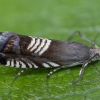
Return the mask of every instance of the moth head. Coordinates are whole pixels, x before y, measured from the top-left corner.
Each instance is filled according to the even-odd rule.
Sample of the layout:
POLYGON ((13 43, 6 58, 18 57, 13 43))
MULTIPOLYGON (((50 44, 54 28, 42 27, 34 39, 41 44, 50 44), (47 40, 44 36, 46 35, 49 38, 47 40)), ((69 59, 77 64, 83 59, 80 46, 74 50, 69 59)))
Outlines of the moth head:
POLYGON ((91 53, 92 55, 91 55, 93 57, 92 61, 97 61, 97 60, 100 60, 100 48, 97 45, 94 46, 94 48, 91 49, 91 53), (94 56, 94 57, 93 56, 94 56))
POLYGON ((95 53, 98 53, 100 56, 100 49, 96 44, 94 48, 95 48, 95 53))

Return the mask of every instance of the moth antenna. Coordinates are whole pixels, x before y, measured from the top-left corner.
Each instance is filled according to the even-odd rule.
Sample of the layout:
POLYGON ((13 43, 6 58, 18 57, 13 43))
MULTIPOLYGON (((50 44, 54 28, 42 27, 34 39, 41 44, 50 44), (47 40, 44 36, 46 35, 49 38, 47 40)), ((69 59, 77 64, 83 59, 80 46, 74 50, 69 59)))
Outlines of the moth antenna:
POLYGON ((92 41, 87 38, 80 33, 80 31, 77 31, 77 32, 81 38, 87 41, 95 46, 96 44, 92 41))
POLYGON ((69 41, 73 36, 74 35, 77 33, 81 38, 87 41, 93 45, 96 46, 96 44, 81 34, 80 31, 76 31, 72 33, 67 40, 69 41))

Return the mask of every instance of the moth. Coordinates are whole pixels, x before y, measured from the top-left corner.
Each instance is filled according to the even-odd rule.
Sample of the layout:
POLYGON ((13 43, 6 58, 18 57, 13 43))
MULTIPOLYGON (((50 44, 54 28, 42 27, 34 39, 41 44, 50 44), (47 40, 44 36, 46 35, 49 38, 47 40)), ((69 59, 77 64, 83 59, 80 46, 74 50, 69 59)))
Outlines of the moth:
MULTIPOLYGON (((53 73, 61 69, 61 68, 65 68, 72 67, 78 65, 82 65, 81 69, 79 73, 79 77, 78 78, 74 83, 78 83, 81 79, 84 71, 84 69, 87 65, 93 61, 95 61, 100 60, 100 48, 93 42, 88 39, 80 34, 80 32, 78 32, 78 33, 82 39, 84 39, 93 45, 94 46, 90 47, 84 44, 76 42, 72 42, 57 40, 48 39, 44 38, 39 38, 31 36, 27 36, 18 34, 11 32, 0 32, 0 64, 2 65, 14 67, 18 68, 22 68, 26 69, 31 68, 55 68, 54 70, 49 73, 48 73, 47 77, 48 77, 53 73)), ((18 74, 19 76, 20 74, 20 73, 18 74)), ((20 72, 22 73, 23 71, 20 72)))

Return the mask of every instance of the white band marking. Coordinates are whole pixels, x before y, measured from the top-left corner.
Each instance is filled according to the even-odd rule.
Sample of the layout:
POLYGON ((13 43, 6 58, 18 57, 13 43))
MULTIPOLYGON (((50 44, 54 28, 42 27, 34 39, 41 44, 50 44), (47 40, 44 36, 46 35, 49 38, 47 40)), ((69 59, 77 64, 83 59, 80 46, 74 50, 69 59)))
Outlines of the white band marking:
POLYGON ((14 67, 14 60, 12 58, 11 63, 11 67, 14 67))
POLYGON ((36 43, 33 47, 33 49, 32 47, 30 51, 32 51, 37 48, 37 47, 40 43, 40 39, 38 37, 36 43))
POLYGON ((32 65, 29 63, 28 62, 29 68, 32 68, 32 65))
POLYGON ((33 63, 31 64, 35 67, 33 68, 38 68, 38 66, 33 63))
POLYGON ((49 47, 51 42, 52 41, 47 39, 47 42, 44 47, 39 53, 39 55, 42 55, 49 47))
POLYGON ((15 64, 16 68, 18 68, 20 67, 19 61, 16 60, 16 66, 15 64))
POLYGON ((51 66, 56 67, 60 66, 59 65, 53 62, 48 62, 51 66))
POLYGON ((10 66, 10 61, 8 60, 6 65, 4 66, 10 66))
POLYGON ((36 37, 28 36, 32 38, 31 43, 29 45, 27 49, 27 51, 29 48, 32 53, 33 50, 35 50, 35 52, 34 53, 38 53, 39 52, 39 55, 42 55, 49 48, 50 44, 52 41, 48 39, 43 39, 43 38, 36 38, 36 37), (40 42, 40 39, 42 39, 42 43, 40 42), (42 47, 44 46, 44 48, 41 50, 42 47), (38 49, 37 46, 39 46, 38 49), (46 41, 47 43, 45 43, 46 41), (36 40, 36 43, 35 43, 36 40), (41 43, 41 44, 40 44, 41 43), (35 45, 34 44, 35 44, 35 45), (34 46, 33 46, 34 45, 34 46), (39 45, 40 45, 40 46, 39 45), (45 46, 44 45, 45 45, 45 46), (31 48, 31 49, 30 48, 31 48), (37 48, 37 49, 36 48, 37 48), (36 49, 36 50, 35 49, 36 49), (40 52, 39 51, 40 51, 40 52))
POLYGON ((26 65, 22 62, 20 60, 20 64, 22 64, 21 67, 22 68, 26 68, 26 65))
POLYGON ((50 66, 48 64, 44 63, 43 62, 43 66, 46 68, 50 68, 50 66))
POLYGON ((35 52, 36 53, 40 51, 40 50, 45 44, 46 39, 42 39, 42 43, 41 44, 35 52))
POLYGON ((29 49, 33 46, 35 42, 35 38, 31 36, 28 36, 32 39, 31 42, 28 47, 27 49, 29 49))

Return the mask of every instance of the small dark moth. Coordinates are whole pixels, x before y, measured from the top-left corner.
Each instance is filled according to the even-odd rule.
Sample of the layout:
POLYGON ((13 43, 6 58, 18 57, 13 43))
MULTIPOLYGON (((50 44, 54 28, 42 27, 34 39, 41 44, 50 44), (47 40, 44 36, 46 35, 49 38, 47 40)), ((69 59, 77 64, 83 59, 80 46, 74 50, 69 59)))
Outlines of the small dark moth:
MULTIPOLYGON (((94 45, 93 47, 89 47, 86 45, 76 42, 70 42, 66 41, 54 40, 44 38, 40 38, 29 36, 20 35, 15 33, 9 32, 0 32, 0 64, 7 66, 9 66, 19 68, 26 68, 24 69, 33 68, 54 68, 55 66, 55 69, 48 74, 47 77, 48 77, 54 72, 62 68, 65 68, 74 66, 78 65, 82 65, 79 75, 79 77, 75 83, 79 82, 82 77, 82 75, 84 71, 84 69, 87 65, 89 63, 93 61, 100 60, 100 48, 93 43, 93 42, 88 39, 84 37, 79 33, 79 34, 81 37, 82 38, 94 45)), ((19 75, 24 71, 22 71, 17 75, 19 75)))

